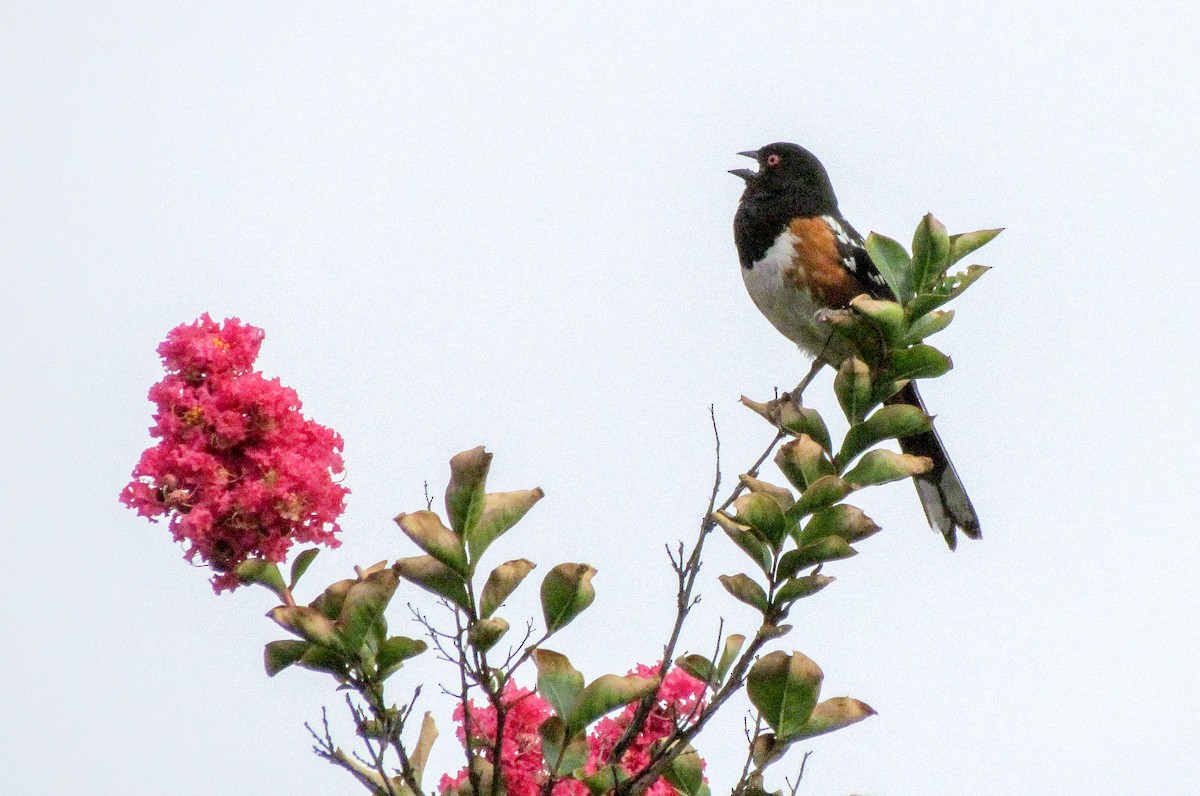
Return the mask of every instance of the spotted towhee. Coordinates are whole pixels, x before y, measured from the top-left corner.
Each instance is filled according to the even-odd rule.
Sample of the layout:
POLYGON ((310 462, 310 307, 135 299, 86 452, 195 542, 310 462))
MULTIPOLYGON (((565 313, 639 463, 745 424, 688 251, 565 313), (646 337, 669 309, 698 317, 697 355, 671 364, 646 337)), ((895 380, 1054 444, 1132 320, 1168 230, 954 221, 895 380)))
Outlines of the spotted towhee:
MULTIPOLYGON (((860 236, 839 213, 837 200, 825 168, 813 154, 796 144, 774 143, 755 151, 738 153, 758 160, 759 170, 739 169, 730 172, 746 182, 735 218, 734 231, 744 282, 755 305, 780 332, 815 357, 836 367, 852 352, 849 342, 822 319, 822 310, 845 308, 850 300, 864 292, 873 298, 895 300, 893 293, 873 263, 860 236)), ((913 479, 929 524, 943 534, 951 550, 956 546, 956 529, 975 540, 981 536, 980 523, 969 498, 935 430, 900 438, 902 451, 932 459, 932 470, 913 479)), ((887 402, 924 407, 914 382, 910 382, 887 402)))

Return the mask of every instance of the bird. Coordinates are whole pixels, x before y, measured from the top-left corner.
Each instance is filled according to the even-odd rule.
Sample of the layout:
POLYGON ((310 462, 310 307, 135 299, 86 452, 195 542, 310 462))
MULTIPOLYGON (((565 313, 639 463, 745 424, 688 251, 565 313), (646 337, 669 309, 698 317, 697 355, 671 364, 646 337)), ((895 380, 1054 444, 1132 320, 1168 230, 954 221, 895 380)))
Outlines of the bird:
MULTIPOLYGON (((779 142, 737 154, 755 159, 759 169, 734 169, 729 171, 746 183, 734 219, 734 237, 745 286, 754 304, 778 331, 818 361, 836 367, 854 352, 848 339, 836 333, 826 319, 828 311, 846 308, 852 299, 864 293, 874 299, 895 300, 895 295, 872 261, 861 236, 843 217, 827 171, 815 155, 797 144, 779 142)), ((970 539, 982 538, 979 518, 936 430, 932 429, 898 439, 902 452, 930 458, 932 469, 912 478, 929 525, 942 534, 951 551, 956 548, 958 531, 970 539)), ((885 403, 913 405, 928 415, 914 380, 909 382, 885 403)))

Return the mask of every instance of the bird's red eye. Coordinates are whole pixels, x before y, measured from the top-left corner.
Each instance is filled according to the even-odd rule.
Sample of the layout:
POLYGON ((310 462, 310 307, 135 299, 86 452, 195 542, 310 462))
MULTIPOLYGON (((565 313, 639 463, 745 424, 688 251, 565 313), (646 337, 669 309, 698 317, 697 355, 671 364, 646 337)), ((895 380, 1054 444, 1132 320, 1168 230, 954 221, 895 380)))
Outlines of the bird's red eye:
POLYGON ((777 154, 769 154, 766 159, 766 165, 771 166, 777 166, 781 161, 781 156, 777 154))

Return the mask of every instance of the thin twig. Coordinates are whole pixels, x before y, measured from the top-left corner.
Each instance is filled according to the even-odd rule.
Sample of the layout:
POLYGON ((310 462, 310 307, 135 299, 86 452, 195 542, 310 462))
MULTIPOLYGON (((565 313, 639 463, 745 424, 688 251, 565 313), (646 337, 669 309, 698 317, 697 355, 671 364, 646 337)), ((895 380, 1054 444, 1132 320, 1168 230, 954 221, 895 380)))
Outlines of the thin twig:
MULTIPOLYGON (((711 515, 716 511, 722 511, 729 507, 746 488, 745 483, 740 481, 731 494, 719 507, 715 506, 721 480, 720 459, 720 439, 714 411, 710 405, 710 415, 713 427, 715 452, 717 462, 716 471, 707 509, 686 565, 681 569, 676 569, 679 581, 676 617, 664 653, 659 672, 660 678, 664 677, 672 662, 675 650, 688 614, 695 603, 692 597, 698 575, 702 565, 702 551, 707 536, 717 526, 711 515)), ((641 701, 632 719, 614 748, 610 759, 618 760, 641 731, 653 707, 657 695, 649 695, 641 701)), ((757 475, 759 469, 786 434, 781 429, 747 472, 752 476, 757 475)), ((703 716, 697 721, 708 721, 703 716)), ((620 793, 626 792, 621 788, 617 788, 620 793)))
POLYGON ((663 742, 646 767, 616 788, 616 796, 637 796, 642 793, 659 778, 666 766, 682 752, 730 697, 740 689, 752 661, 771 636, 760 631, 742 654, 725 684, 693 724, 684 731, 674 733, 663 742))
POLYGON ((733 796, 738 796, 746 789, 751 768, 753 764, 753 756, 754 746, 761 734, 763 726, 761 713, 756 712, 753 732, 748 725, 743 725, 748 744, 748 751, 739 780, 732 791, 733 796))
MULTIPOLYGON (((354 703, 352 697, 347 693, 345 700, 350 710, 359 736, 363 739, 363 743, 371 757, 369 761, 362 758, 355 753, 355 757, 358 761, 371 768, 376 772, 383 783, 382 792, 390 796, 398 796, 393 783, 386 769, 386 755, 387 745, 382 741, 376 744, 372 742, 370 728, 367 723, 366 713, 354 703)), ((382 726, 380 721, 376 718, 376 727, 386 731, 386 727, 382 726)), ((372 705, 371 710, 374 715, 375 710, 372 705)))
POLYGON ((785 778, 785 782, 789 787, 791 796, 797 796, 800 785, 803 778, 807 761, 813 753, 811 750, 805 752, 802 759, 797 777, 793 785, 789 779, 785 778))
POLYGON ((825 365, 824 361, 818 357, 814 362, 809 371, 799 384, 789 394, 793 400, 798 402, 804 391, 809 386, 816 376, 825 365))
POLYGON ((481 796, 479 771, 474 764, 474 747, 472 733, 471 706, 469 696, 470 685, 468 681, 468 661, 463 645, 463 637, 465 633, 460 616, 456 610, 454 614, 456 626, 456 633, 452 638, 457 654, 457 661, 460 678, 460 690, 457 696, 463 714, 462 724, 464 732, 464 740, 463 747, 466 760, 467 773, 473 795, 481 796))
POLYGON ((381 777, 379 773, 359 763, 346 754, 334 744, 329 727, 327 710, 322 707, 322 716, 323 734, 318 734, 306 721, 305 726, 316 742, 312 750, 321 758, 345 770, 377 796, 388 796, 391 785, 386 776, 381 777))

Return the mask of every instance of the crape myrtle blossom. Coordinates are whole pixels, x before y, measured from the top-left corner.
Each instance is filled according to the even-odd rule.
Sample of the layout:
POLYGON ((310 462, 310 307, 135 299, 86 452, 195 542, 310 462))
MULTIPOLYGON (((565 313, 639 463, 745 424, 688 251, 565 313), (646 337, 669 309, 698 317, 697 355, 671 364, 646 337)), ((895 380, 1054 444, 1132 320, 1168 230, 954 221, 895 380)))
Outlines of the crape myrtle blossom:
MULTIPOLYGON (((507 796, 539 796, 547 780, 548 772, 543 760, 541 738, 537 729, 553 714, 550 704, 535 692, 518 687, 510 680, 501 698, 507 711, 499 766, 507 796)), ((648 765, 654 745, 671 735, 677 724, 686 724, 704 708, 705 684, 678 667, 667 673, 659 689, 655 705, 638 736, 623 754, 620 764, 626 772, 636 772, 648 765)), ((618 715, 600 719, 588 735, 589 757, 584 769, 589 776, 610 762, 613 749, 633 719, 637 702, 626 706, 618 715)), ((469 705, 471 744, 490 761, 497 730, 497 711, 491 705, 479 706, 472 701, 469 705)), ((554 783, 553 796, 587 796, 589 790, 582 782, 568 779, 554 783)), ((453 796, 469 778, 465 767, 455 776, 443 776, 437 789, 444 796, 453 796)), ((646 791, 651 796, 675 796, 676 791, 661 777, 646 791)), ((454 712, 459 741, 466 745, 467 731, 461 703, 454 712)), ((658 665, 639 665, 628 674, 648 678, 658 677, 658 665)))
POLYGON ((342 439, 335 431, 305 418, 296 392, 252 369, 264 336, 264 331, 233 318, 218 324, 205 313, 196 322, 175 327, 157 350, 168 373, 148 393, 156 408, 150 433, 160 441, 142 455, 119 499, 153 521, 166 516, 174 539, 185 544, 185 556, 212 567, 214 591, 234 589, 240 583, 233 570, 251 556, 281 563, 293 543, 320 543, 334 548, 348 489, 332 479, 344 472, 342 439))

